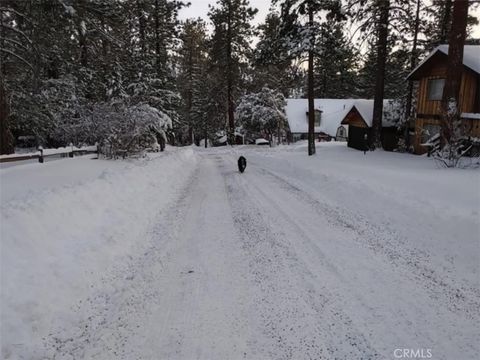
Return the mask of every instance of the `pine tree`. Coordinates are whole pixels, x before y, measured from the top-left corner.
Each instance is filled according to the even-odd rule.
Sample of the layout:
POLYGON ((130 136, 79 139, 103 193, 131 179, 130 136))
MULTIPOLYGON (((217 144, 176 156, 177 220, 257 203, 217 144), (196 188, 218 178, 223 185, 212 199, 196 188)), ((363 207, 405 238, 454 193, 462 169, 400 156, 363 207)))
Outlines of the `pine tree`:
POLYGON ((255 137, 259 136, 268 138, 272 146, 274 133, 280 141, 280 132, 284 129, 286 121, 285 109, 286 101, 282 93, 268 88, 264 88, 259 92, 246 94, 240 98, 239 104, 237 108, 237 114, 239 122, 242 127, 251 137, 255 137))
POLYGON ((371 143, 376 147, 381 147, 381 135, 383 106, 384 92, 385 74, 385 69, 387 58, 388 27, 389 23, 390 0, 379 0, 376 4, 379 10, 379 16, 376 28, 377 36, 376 55, 377 53, 376 70, 377 68, 376 76, 374 102, 373 108, 372 129, 372 136, 371 143))
POLYGON ((447 67, 447 74, 442 99, 442 107, 445 119, 442 122, 442 138, 447 144, 451 141, 454 125, 451 123, 460 116, 458 107, 461 82, 463 67, 463 51, 466 34, 468 10, 468 1, 455 0, 453 10, 453 21, 449 37, 449 43, 447 67))
MULTIPOLYGON (((409 28, 409 24, 412 18, 412 14, 415 4, 412 0, 348 0, 347 10, 351 15, 353 21, 359 23, 359 28, 362 32, 364 38, 369 38, 373 35, 375 39, 373 43, 375 48, 374 54, 369 54, 371 60, 375 57, 375 76, 373 121, 370 142, 371 146, 376 147, 381 146, 380 136, 381 136, 383 105, 383 100, 385 96, 386 71, 387 69, 389 44, 396 45, 404 40, 405 29, 409 28)), ((373 69, 371 62, 370 69, 373 69)))
POLYGON ((431 49, 441 44, 446 44, 448 40, 448 36, 451 27, 452 19, 453 0, 433 0, 432 6, 427 9, 427 14, 430 14, 432 16, 433 20, 428 26, 427 30, 431 49))
MULTIPOLYGON (((388 54, 385 66, 385 74, 384 99, 398 99, 404 97, 406 92, 405 83, 405 78, 408 74, 409 70, 410 51, 403 46, 397 45, 395 50, 392 50, 392 44, 390 43, 387 48, 388 54)), ((377 60, 374 44, 369 43, 363 64, 358 73, 357 80, 357 97, 370 99, 374 97, 375 91, 375 84, 377 72, 376 66, 377 60)))
POLYGON ((198 88, 205 80, 204 76, 207 63, 208 50, 207 45, 206 24, 201 19, 197 20, 187 20, 183 26, 183 32, 180 37, 182 44, 179 53, 179 72, 177 80, 183 103, 182 115, 188 128, 188 140, 191 145, 194 141, 194 134, 200 135, 202 131, 202 125, 194 115, 199 110, 195 108, 201 106, 200 101, 202 99, 196 98, 199 94, 198 88))
POLYGON ((280 3, 281 7, 281 13, 283 22, 281 31, 283 40, 288 48, 288 53, 291 58, 299 57, 303 57, 306 53, 308 57, 307 80, 308 104, 308 155, 315 155, 314 125, 314 65, 315 43, 315 35, 318 31, 318 24, 315 20, 315 15, 323 10, 327 12, 327 18, 334 18, 338 20, 343 18, 340 1, 332 0, 324 0, 320 1, 312 0, 275 0, 274 4, 280 3), (301 20, 305 17, 307 17, 306 24, 301 20))
POLYGON ((235 100, 239 94, 239 87, 248 56, 251 50, 249 40, 254 33, 254 29, 250 23, 257 11, 249 6, 249 0, 217 0, 216 7, 210 7, 209 16, 212 22, 214 29, 213 35, 211 40, 210 57, 215 74, 219 80, 224 79, 223 83, 218 93, 219 101, 222 97, 226 97, 225 101, 228 120, 228 138, 232 145, 235 128, 234 113, 234 108, 235 100))
MULTIPOLYGON (((90 135, 99 129, 101 119, 93 115, 93 111, 114 104, 119 108, 147 103, 174 119, 180 102, 175 87, 172 53, 176 46, 178 21, 177 14, 183 3, 175 0, 137 0, 133 1, 111 0, 5 1, 0 6, 2 39, 0 43, 2 66, 2 104, 9 104, 10 115, 5 117, 8 121, 8 127, 14 135, 33 135, 41 145, 50 146, 64 145, 73 142, 90 142, 95 136, 90 135)), ((3 106, 3 113, 8 108, 3 106)))
POLYGON ((358 54, 343 33, 343 23, 330 20, 320 26, 315 51, 315 62, 314 66, 315 82, 315 97, 324 98, 353 98, 356 94, 356 71, 358 54))
POLYGON ((12 132, 12 120, 10 104, 13 90, 15 92, 14 84, 8 83, 16 76, 21 77, 21 74, 27 74, 27 77, 23 76, 21 81, 30 81, 36 76, 36 71, 31 61, 34 50, 31 37, 18 27, 25 22, 31 23, 31 19, 17 9, 13 2, 5 2, 0 9, 0 105, 0 154, 9 154, 14 152, 14 138, 12 132))
POLYGON ((259 34, 259 39, 254 52, 250 77, 252 80, 248 90, 251 92, 257 92, 265 87, 278 90, 282 92, 284 96, 289 96, 293 95, 292 91, 301 87, 303 77, 302 68, 288 56, 288 48, 285 42, 279 37, 282 23, 279 13, 275 11, 271 11, 267 16, 264 23, 258 26, 259 34))

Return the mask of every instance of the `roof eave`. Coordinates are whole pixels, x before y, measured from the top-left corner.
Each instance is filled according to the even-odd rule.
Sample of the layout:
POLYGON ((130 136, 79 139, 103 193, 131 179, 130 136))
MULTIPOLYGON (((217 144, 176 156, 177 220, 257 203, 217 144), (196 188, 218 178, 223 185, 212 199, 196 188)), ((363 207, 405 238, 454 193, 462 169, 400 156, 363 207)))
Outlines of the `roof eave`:
POLYGON ((439 52, 446 55, 447 55, 438 47, 434 50, 424 59, 407 75, 406 80, 418 80, 420 77, 415 76, 432 57, 439 52))

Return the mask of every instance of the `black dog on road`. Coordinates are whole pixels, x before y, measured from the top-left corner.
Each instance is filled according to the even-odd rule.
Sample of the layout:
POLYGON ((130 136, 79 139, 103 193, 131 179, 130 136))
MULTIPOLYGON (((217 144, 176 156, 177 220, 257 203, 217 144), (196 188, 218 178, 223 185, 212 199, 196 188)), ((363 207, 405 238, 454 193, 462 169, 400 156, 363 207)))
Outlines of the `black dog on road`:
POLYGON ((238 160, 238 168, 241 173, 243 173, 244 172, 247 165, 246 157, 240 156, 238 160))

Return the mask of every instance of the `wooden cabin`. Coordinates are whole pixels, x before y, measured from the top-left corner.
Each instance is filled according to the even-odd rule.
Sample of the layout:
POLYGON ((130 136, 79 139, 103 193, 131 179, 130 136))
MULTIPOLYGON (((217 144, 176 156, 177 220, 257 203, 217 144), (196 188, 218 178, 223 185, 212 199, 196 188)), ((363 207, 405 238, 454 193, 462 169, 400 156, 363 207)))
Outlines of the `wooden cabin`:
MULTIPOLYGON (((351 107, 345 115, 341 123, 343 125, 348 125, 348 135, 347 146, 363 151, 369 148, 369 141, 372 129, 374 100, 357 100, 351 107)), ((398 141, 398 133, 396 124, 401 119, 396 115, 401 108, 401 104, 392 100, 384 100, 383 109, 382 130, 381 135, 382 147, 386 150, 391 151, 397 147, 398 141)))
MULTIPOLYGON (((447 69, 448 45, 440 45, 429 54, 408 76, 408 80, 418 82, 418 88, 415 119, 409 124, 411 137, 410 141, 416 154, 423 154, 429 149, 423 145, 434 136, 440 133, 441 103, 447 69)), ((479 138, 480 132, 480 45, 468 45, 464 47, 463 68, 459 100, 459 107, 466 135, 479 138)))

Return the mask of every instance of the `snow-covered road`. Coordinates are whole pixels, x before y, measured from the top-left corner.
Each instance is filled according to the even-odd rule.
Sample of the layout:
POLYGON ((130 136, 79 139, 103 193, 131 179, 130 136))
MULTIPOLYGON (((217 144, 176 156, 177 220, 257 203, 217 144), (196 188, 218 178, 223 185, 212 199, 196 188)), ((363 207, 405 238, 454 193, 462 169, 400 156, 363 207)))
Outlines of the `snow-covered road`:
MULTIPOLYGON (((367 159, 361 152, 332 146, 314 159, 292 150, 277 151, 242 148, 196 151, 197 159, 168 208, 156 215, 144 237, 139 239, 131 252, 106 270, 85 297, 72 304, 73 322, 54 326, 44 337, 44 351, 38 358, 71 359, 396 359, 400 349, 414 349, 433 359, 475 359, 479 352, 480 289, 479 282, 478 172, 446 173, 434 168, 424 170, 425 160, 403 174, 394 172, 395 167, 406 164, 402 155, 379 152, 367 159), (236 169, 236 160, 240 152, 247 156, 247 171, 241 175, 236 169), (402 176, 421 183, 416 191, 402 176), (452 182, 464 188, 454 197, 452 182), (436 191, 427 182, 439 176, 436 191), (385 161, 383 168, 371 166, 385 161)), ((409 155, 409 161, 420 161, 409 155)))

